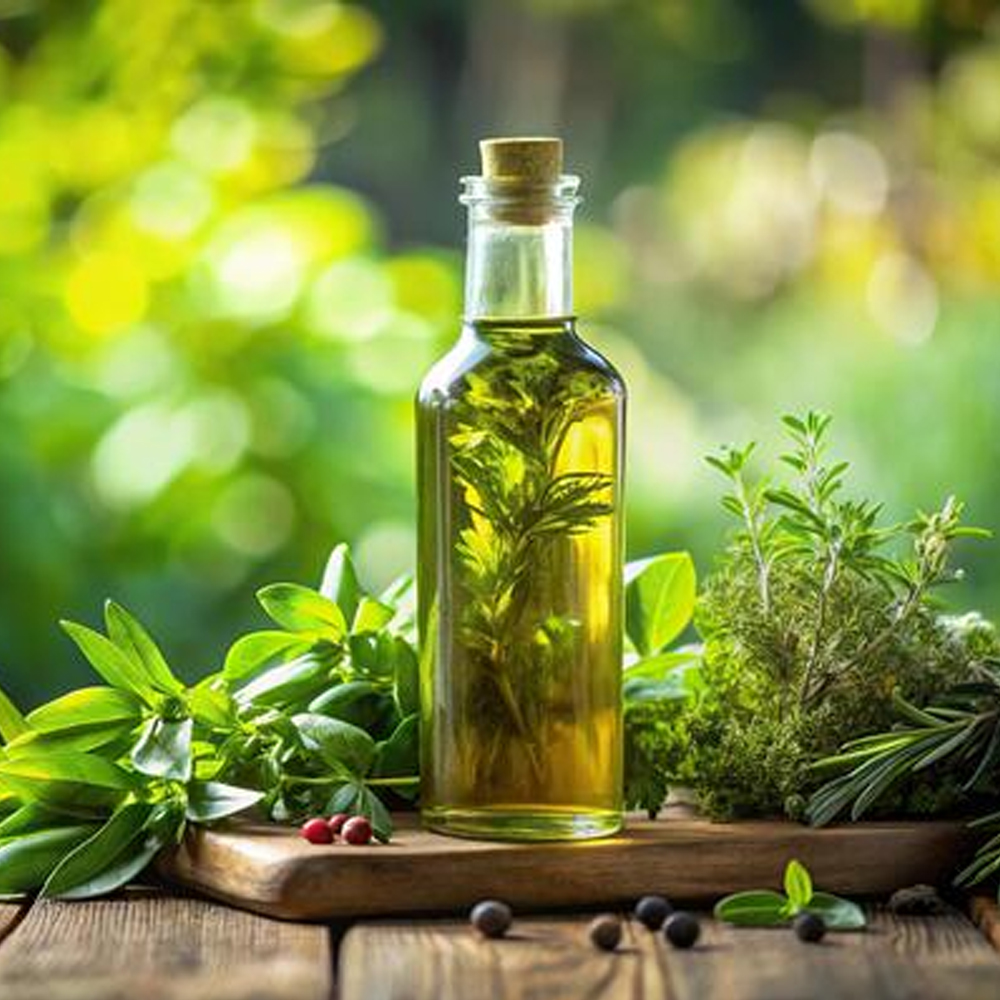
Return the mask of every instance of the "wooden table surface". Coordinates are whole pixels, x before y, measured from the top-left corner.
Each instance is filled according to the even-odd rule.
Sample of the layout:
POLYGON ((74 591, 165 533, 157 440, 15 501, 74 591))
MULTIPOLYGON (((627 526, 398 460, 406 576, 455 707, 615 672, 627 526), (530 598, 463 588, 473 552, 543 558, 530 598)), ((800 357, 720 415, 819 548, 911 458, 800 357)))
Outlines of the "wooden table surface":
POLYGON ((996 1000, 1000 995, 1000 958, 987 936, 1000 940, 995 906, 980 901, 976 914, 980 928, 960 911, 937 917, 895 917, 879 906, 870 907, 871 925, 867 933, 830 935, 820 946, 803 945, 785 930, 731 929, 705 918, 701 943, 692 951, 678 952, 634 922, 627 922, 622 947, 614 954, 597 952, 585 939, 588 914, 523 917, 505 941, 481 941, 459 920, 364 922, 348 927, 281 922, 161 890, 131 890, 113 900, 83 903, 38 902, 24 906, 0 904, 0 999, 7 1000, 311 1000, 445 1000, 583 998, 674 1000, 826 1000, 872 998, 876 1000, 996 1000))

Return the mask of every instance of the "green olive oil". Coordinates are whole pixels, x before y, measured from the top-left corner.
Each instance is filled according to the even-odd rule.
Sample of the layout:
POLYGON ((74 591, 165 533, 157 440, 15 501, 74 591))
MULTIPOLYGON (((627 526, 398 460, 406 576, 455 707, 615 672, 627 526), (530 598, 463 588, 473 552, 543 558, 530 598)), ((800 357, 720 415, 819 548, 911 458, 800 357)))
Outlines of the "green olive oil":
POLYGON ((620 828, 622 803, 621 713, 623 384, 612 367, 578 337, 570 309, 571 218, 577 183, 538 159, 562 147, 554 140, 498 140, 485 156, 484 176, 465 179, 470 228, 465 323, 458 345, 428 374, 418 396, 419 612, 421 639, 422 812, 429 827, 451 834, 520 840, 575 839, 612 834, 620 828))

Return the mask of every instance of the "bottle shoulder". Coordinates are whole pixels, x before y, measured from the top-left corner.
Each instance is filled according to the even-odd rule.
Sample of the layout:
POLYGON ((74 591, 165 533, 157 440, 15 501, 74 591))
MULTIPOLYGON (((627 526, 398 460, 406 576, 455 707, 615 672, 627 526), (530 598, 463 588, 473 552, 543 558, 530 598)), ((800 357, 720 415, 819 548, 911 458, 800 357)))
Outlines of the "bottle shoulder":
POLYGON ((612 364, 598 351, 583 340, 574 328, 526 348, 499 347, 469 332, 468 327, 457 343, 430 370, 422 381, 417 397, 418 406, 448 405, 478 387, 493 385, 510 387, 515 384, 523 391, 532 395, 571 390, 575 386, 581 394, 598 395, 624 401, 626 392, 624 380, 612 364))

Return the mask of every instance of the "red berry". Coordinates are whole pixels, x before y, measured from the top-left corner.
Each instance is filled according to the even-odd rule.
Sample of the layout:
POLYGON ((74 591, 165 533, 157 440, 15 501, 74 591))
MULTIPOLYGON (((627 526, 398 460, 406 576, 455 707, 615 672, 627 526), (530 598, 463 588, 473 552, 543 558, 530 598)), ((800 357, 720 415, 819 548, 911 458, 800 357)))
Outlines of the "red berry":
POLYGON ((340 833, 344 825, 350 817, 345 813, 337 813, 330 817, 327 823, 332 834, 336 835, 340 833))
POLYGON ((321 818, 313 818, 308 820, 301 826, 300 831, 301 836, 313 844, 330 844, 333 840, 333 834, 325 820, 321 818))
POLYGON ((372 835, 372 829, 369 820, 361 815, 347 819, 342 828, 341 833, 346 842, 353 845, 363 845, 370 842, 372 835))

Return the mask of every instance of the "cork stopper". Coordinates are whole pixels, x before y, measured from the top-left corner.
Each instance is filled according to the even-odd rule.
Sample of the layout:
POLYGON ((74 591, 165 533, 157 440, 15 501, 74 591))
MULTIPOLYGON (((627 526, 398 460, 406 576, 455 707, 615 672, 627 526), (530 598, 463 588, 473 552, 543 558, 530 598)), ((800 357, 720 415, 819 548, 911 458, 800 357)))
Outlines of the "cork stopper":
POLYGON ((516 138, 493 138, 480 141, 480 149, 483 177, 488 180, 528 186, 553 184, 560 179, 563 163, 563 145, 561 139, 544 137, 520 137, 516 138))
POLYGON ((563 178, 563 145, 561 139, 546 137, 487 138, 479 143, 483 175, 477 179, 490 192, 491 212, 496 220, 522 225, 543 225, 555 218, 560 210, 561 184, 571 180, 575 191, 575 178, 563 178))

